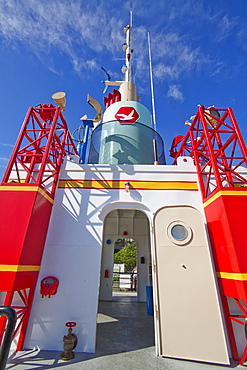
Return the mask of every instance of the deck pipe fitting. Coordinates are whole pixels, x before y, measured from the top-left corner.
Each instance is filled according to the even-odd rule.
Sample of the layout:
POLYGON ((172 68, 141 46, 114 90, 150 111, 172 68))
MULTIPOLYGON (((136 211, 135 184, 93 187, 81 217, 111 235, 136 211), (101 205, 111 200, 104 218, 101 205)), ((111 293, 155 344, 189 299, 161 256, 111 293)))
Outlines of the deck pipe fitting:
POLYGON ((67 327, 68 327, 68 334, 63 337, 63 343, 64 351, 61 355, 60 358, 65 361, 68 361, 74 358, 75 357, 75 353, 73 351, 75 348, 77 344, 77 336, 73 333, 72 332, 72 327, 75 327, 77 323, 73 322, 68 322, 64 325, 67 327))

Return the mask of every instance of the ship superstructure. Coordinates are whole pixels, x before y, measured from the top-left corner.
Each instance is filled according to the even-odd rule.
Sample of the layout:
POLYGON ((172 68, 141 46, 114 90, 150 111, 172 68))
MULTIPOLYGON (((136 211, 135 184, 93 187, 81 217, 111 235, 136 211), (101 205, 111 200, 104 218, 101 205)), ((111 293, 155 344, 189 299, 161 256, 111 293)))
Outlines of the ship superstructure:
POLYGON ((245 253, 243 248, 232 257, 234 247, 237 251, 244 237, 238 234, 238 223, 232 231, 232 195, 241 209, 239 215, 240 229, 244 230, 246 169, 246 148, 231 110, 206 109, 201 106, 185 138, 179 137, 171 149, 176 160, 173 165, 166 165, 162 139, 154 129, 150 112, 136 100, 136 89, 131 79, 131 25, 124 28, 126 35, 124 81, 105 82, 114 89, 105 98, 106 112, 89 96, 88 102, 97 108, 94 120, 82 119, 87 138, 80 148, 80 158, 70 135, 60 107, 45 104, 37 108, 30 108, 0 187, 2 213, 6 216, 1 224, 0 287, 2 304, 18 308, 19 320, 14 341, 19 349, 35 348, 61 351, 65 322, 72 321, 77 323, 75 331, 78 338, 77 352, 94 352, 97 332, 97 318, 98 300, 112 300, 112 291, 114 246, 117 240, 128 237, 135 240, 137 247, 137 294, 139 302, 146 302, 146 287, 153 287, 154 320, 156 352, 162 356, 224 364, 229 364, 232 356, 236 361, 239 351, 242 363, 245 359, 246 341, 243 328, 246 315, 244 306, 245 296, 245 253), (229 305, 233 300, 242 311, 233 311, 229 305), (243 324, 231 327, 231 318, 243 324), (175 151, 178 140, 182 143, 181 149, 175 151), (228 129, 232 135, 221 139, 228 129), (230 156, 225 148, 232 143, 230 156), (234 241, 230 247, 227 232, 234 241), (86 144, 91 130, 90 148, 86 144), (240 145, 241 155, 234 150, 240 145), (219 256, 228 253, 228 260, 219 256))

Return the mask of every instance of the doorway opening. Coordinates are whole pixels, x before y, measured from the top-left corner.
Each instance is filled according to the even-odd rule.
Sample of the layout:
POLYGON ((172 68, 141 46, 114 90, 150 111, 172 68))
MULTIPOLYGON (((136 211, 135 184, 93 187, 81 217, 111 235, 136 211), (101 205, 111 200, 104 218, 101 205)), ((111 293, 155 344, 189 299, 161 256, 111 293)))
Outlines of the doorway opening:
POLYGON ((147 312, 146 297, 146 287, 152 285, 150 231, 149 220, 144 212, 138 210, 128 209, 116 209, 108 214, 104 221, 102 244, 101 270, 98 311, 96 351, 101 350, 101 347, 108 348, 109 353, 115 353, 131 351, 143 348, 154 346, 154 317, 147 312))
POLYGON ((151 252, 150 241, 150 229, 148 217, 142 211, 130 209, 116 209, 107 215, 104 222, 101 267, 99 300, 106 301, 111 301, 113 298, 113 287, 118 279, 116 275, 118 269, 120 269, 119 278, 119 290, 124 289, 131 291, 132 288, 136 288, 137 298, 138 302, 146 302, 146 286, 152 286, 151 252), (124 281, 122 281, 120 286, 120 278, 122 273, 129 274, 124 278, 128 279, 124 288, 124 281))

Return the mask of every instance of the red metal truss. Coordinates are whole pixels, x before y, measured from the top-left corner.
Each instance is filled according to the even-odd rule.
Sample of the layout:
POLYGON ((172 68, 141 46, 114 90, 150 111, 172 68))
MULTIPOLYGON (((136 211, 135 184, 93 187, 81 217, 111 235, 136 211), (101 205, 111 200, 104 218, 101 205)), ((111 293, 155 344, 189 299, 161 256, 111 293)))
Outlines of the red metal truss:
MULTIPOLYGON (((30 313, 31 305, 33 297, 34 292, 34 288, 29 288, 13 292, 7 292, 5 297, 4 306, 8 306, 11 305, 16 311, 17 317, 17 322, 15 330, 13 336, 12 340, 17 340, 18 342, 16 350, 18 351, 22 349, 23 344, 24 340, 24 336, 23 334, 26 330, 30 313), (14 295, 20 303, 19 305, 14 305, 10 303, 14 300, 14 295)), ((6 319, 1 317, 2 325, 0 325, 1 331, 1 340, 4 333, 6 319)))
POLYGON ((53 199, 57 183, 61 164, 64 156, 77 154, 77 150, 74 144, 71 136, 68 130, 67 124, 59 107, 56 108, 51 105, 42 105, 38 108, 30 107, 26 116, 11 157, 3 178, 2 183, 26 183, 36 185, 45 189, 53 199))
MULTIPOLYGON (((243 305, 247 303, 247 252, 245 247, 247 207, 247 150, 235 117, 231 108, 224 109, 206 108, 200 106, 178 150, 176 148, 177 139, 173 144, 171 150, 171 155, 174 159, 174 165, 179 156, 189 156, 193 158, 197 172, 211 245, 215 268, 221 296, 233 359, 238 360, 238 353, 232 324, 233 320, 244 326, 242 320, 247 318, 247 312, 243 305), (233 315, 230 311, 227 297, 233 297, 241 311, 241 315, 233 315)), ((247 345, 240 359, 241 364, 245 361, 247 354, 247 345)))
MULTIPOLYGON (((198 110, 185 137, 179 149, 176 153, 174 163, 175 165, 177 157, 182 156, 188 156, 193 157, 196 165, 203 198, 204 201, 212 192, 228 188, 239 186, 247 186, 247 179, 242 176, 239 170, 242 165, 247 166, 247 150, 236 120, 231 108, 224 109, 206 108, 199 106, 198 110)), ((172 155, 174 158, 174 149, 172 155)))
MULTIPOLYGON (((35 289, 37 281, 51 213, 63 158, 67 156, 76 155, 77 151, 70 134, 65 120, 59 107, 55 108, 51 105, 42 105, 37 108, 29 108, 1 184, 0 185, 0 212, 3 216, 0 225, 0 292, 5 292, 4 306, 11 306, 17 310, 18 321, 15 333, 18 337, 17 350, 21 350, 23 346, 35 289), (19 302, 17 307, 15 302, 19 302)), ((4 325, 5 319, 0 319, 0 342, 4 331, 4 325)))
MULTIPOLYGON (((247 333, 246 324, 247 316, 247 312, 242 302, 237 299, 234 299, 235 302, 239 308, 242 313, 243 314, 231 314, 230 317, 232 321, 236 322, 241 325, 244 326, 245 332, 245 337, 247 333)), ((241 365, 245 362, 247 355, 247 345, 246 345, 240 360, 239 364, 241 365)))

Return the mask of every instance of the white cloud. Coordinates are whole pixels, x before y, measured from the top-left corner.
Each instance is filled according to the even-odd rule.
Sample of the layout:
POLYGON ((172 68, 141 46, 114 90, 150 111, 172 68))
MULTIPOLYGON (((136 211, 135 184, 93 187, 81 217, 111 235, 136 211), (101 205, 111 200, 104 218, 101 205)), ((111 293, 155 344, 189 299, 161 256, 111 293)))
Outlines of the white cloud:
POLYGON ((91 71, 93 71, 97 69, 97 61, 94 59, 90 59, 92 60, 88 60, 87 59, 86 64, 91 71))
POLYGON ((180 86, 178 85, 170 85, 169 88, 167 95, 169 97, 171 97, 181 102, 184 100, 182 92, 180 90, 180 86))
POLYGON ((144 81, 148 79, 148 62, 147 29, 151 32, 152 53, 155 76, 160 79, 177 80, 184 74, 199 70, 206 66, 215 65, 221 62, 204 52, 201 40, 193 41, 186 26, 197 24, 204 35, 204 30, 215 30, 214 40, 219 41, 226 37, 236 30, 238 18, 224 14, 222 10, 217 13, 212 7, 206 6, 202 0, 189 0, 185 2, 181 0, 174 0, 170 2, 157 1, 155 6, 150 7, 150 0, 130 0, 120 5, 118 0, 113 0, 109 2, 105 0, 92 0, 88 2, 77 0, 51 0, 47 1, 33 0, 0 0, 0 37, 11 47, 25 48, 35 54, 46 67, 54 73, 63 74, 62 65, 56 66, 56 56, 60 53, 67 55, 75 72, 86 77, 89 71, 99 70, 102 64, 98 60, 114 59, 122 56, 121 45, 124 41, 122 29, 128 15, 127 9, 135 11, 134 16, 133 44, 135 49, 134 57, 140 60, 134 64, 138 67, 136 76, 144 81), (135 23, 135 14, 146 27, 142 26, 137 27, 135 23))
POLYGON ((0 167, 2 168, 6 168, 7 166, 7 164, 9 160, 9 158, 4 157, 0 157, 0 167))
MULTIPOLYGON (((110 13, 105 1, 100 1, 82 5, 81 0, 66 1, 51 0, 47 2, 32 0, 10 0, 6 1, 0 0, 0 33, 5 40, 10 42, 10 45, 14 43, 20 43, 33 52, 52 72, 62 74, 56 68, 51 57, 46 56, 56 51, 62 52, 68 55, 76 72, 82 75, 85 69, 94 70, 100 67, 94 53, 111 53, 113 57, 118 53, 124 38, 122 31, 123 22, 117 13, 122 10, 115 7, 110 13)), ((198 58, 199 51, 193 49, 187 45, 185 40, 175 32, 159 32, 152 37, 152 48, 157 74, 161 78, 167 77, 176 78, 185 70, 194 68, 200 58, 198 58)), ((142 54, 147 55, 147 30, 143 26, 134 28, 136 52, 135 56, 142 54)), ((138 1, 129 1, 126 7, 137 7, 138 1)))
POLYGON ((177 79, 178 78, 180 73, 181 73, 177 67, 176 65, 166 65, 162 62, 161 62, 157 64, 154 69, 154 76, 159 79, 163 79, 165 77, 169 77, 173 79, 177 79))
MULTIPOLYGON (((122 26, 121 21, 114 17, 108 19, 106 11, 100 6, 82 6, 81 0, 69 1, 50 0, 49 2, 42 2, 35 0, 26 1, 22 0, 17 1, 13 0, 6 2, 0 1, 0 35, 9 43, 10 47, 13 42, 17 44, 20 43, 28 49, 35 53, 40 60, 44 59, 41 53, 51 54, 55 51, 63 52, 69 56, 73 65, 78 72, 79 66, 82 70, 85 64, 90 69, 95 69, 97 64, 95 59, 86 54, 86 49, 92 52, 97 52, 108 51, 113 53, 118 42, 121 46, 121 38, 120 33, 122 26)), ((56 70, 52 65, 50 70, 56 70)))
POLYGON ((154 53, 154 62, 155 60, 154 72, 155 76, 160 79, 167 78, 178 80, 182 74, 200 70, 205 65, 210 63, 208 55, 205 55, 199 47, 194 48, 187 42, 186 38, 182 37, 177 34, 167 34, 165 35, 158 35, 154 37, 152 42, 154 53), (155 52, 157 48, 158 52, 155 52))
POLYGON ((223 71, 225 66, 224 65, 222 62, 218 62, 217 64, 216 62, 214 69, 210 74, 211 77, 216 75, 220 75, 222 71, 223 71))
POLYGON ((218 31, 215 38, 217 42, 219 42, 228 37, 234 30, 238 24, 239 20, 239 18, 237 17, 229 17, 228 15, 224 15, 218 22, 218 31))
POLYGON ((11 144, 0 142, 0 145, 6 147, 15 147, 13 146, 15 145, 11 144))

